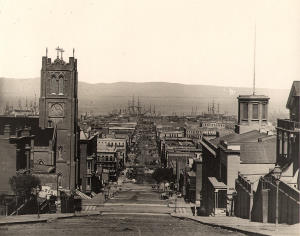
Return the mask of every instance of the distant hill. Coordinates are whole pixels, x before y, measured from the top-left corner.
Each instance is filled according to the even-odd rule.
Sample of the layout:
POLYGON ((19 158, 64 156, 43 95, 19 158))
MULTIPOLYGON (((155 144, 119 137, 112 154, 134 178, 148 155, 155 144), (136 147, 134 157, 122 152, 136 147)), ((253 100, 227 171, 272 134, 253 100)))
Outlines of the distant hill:
MULTIPOLYGON (((116 109, 124 108, 128 106, 128 100, 131 100, 134 94, 136 102, 138 96, 141 103, 148 108, 151 104, 156 106, 156 112, 160 111, 163 114, 170 114, 174 113, 179 114, 189 114, 193 111, 199 113, 207 111, 208 103, 215 102, 216 110, 219 103, 219 108, 222 113, 237 114, 237 96, 240 94, 251 94, 251 88, 228 87, 201 85, 188 85, 175 83, 155 82, 135 83, 129 82, 107 83, 102 83, 92 84, 84 82, 79 82, 79 112, 82 113, 92 110, 94 114, 104 114, 116 109)), ((40 78, 28 79, 16 79, 0 78, 0 107, 5 105, 6 101, 10 101, 10 103, 17 104, 17 100, 21 98, 24 105, 25 96, 31 102, 35 95, 39 98, 40 84, 40 78)), ((288 89, 257 89, 257 94, 263 94, 270 97, 270 106, 269 113, 276 116, 280 114, 286 116, 287 112, 285 107, 289 91, 288 89)))

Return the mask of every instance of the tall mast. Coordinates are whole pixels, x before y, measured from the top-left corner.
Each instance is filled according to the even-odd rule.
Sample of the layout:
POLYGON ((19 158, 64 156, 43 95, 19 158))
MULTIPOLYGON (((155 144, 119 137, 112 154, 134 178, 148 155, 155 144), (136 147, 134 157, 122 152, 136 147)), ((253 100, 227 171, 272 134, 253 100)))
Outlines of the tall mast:
POLYGON ((256 70, 255 72, 256 68, 256 21, 254 24, 254 46, 253 61, 253 95, 255 95, 255 90, 256 70))

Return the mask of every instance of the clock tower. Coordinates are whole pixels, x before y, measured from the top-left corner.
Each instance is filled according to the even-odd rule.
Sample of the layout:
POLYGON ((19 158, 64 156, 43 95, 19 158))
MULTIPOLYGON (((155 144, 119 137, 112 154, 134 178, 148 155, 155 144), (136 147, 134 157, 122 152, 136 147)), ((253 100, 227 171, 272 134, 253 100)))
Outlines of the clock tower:
POLYGON ((56 135, 55 167, 57 176, 59 177, 58 186, 64 189, 74 189, 76 184, 76 166, 78 142, 78 126, 77 122, 78 112, 78 103, 77 92, 78 84, 77 61, 74 57, 69 57, 69 62, 65 62, 63 59, 63 51, 61 48, 57 48, 57 57, 52 63, 51 59, 46 56, 42 58, 41 81, 41 86, 39 104, 40 113, 39 114, 39 126, 43 129, 51 127, 55 129, 56 135))

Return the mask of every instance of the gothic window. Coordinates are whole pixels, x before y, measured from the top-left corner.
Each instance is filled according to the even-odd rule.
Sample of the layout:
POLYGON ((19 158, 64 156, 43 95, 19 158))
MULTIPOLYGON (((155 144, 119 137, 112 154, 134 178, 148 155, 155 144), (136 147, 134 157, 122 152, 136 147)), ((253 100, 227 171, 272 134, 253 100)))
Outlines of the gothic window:
POLYGON ((62 185, 62 174, 59 173, 57 177, 57 181, 58 187, 60 187, 61 189, 62 185))
POLYGON ((63 95, 64 93, 64 77, 61 73, 59 76, 57 74, 53 73, 50 78, 49 81, 49 86, 50 94, 57 95, 63 95))
POLYGON ((63 148, 64 147, 60 146, 58 148, 58 160, 62 160, 63 159, 62 154, 63 148))
POLYGON ((58 79, 54 73, 51 77, 50 82, 50 93, 53 94, 57 94, 58 90, 58 79))
POLYGON ((64 79, 63 75, 60 75, 59 77, 58 92, 59 95, 63 95, 64 91, 64 79))

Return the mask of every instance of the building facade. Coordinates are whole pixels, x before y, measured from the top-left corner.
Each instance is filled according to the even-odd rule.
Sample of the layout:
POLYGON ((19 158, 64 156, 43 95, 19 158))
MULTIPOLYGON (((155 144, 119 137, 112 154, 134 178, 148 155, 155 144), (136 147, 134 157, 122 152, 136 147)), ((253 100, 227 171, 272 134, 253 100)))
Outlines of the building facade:
POLYGON ((61 54, 61 58, 57 57, 53 62, 47 56, 42 58, 41 81, 41 93, 39 101, 39 107, 40 111, 39 118, 39 125, 42 130, 48 127, 54 127, 56 131, 56 143, 57 143, 55 152, 56 154, 54 162, 55 162, 56 173, 59 174, 59 182, 64 189, 75 189, 76 185, 76 179, 78 179, 78 173, 76 173, 79 160, 78 157, 79 131, 77 123, 78 113, 78 100, 77 96, 78 84, 77 61, 74 57, 70 57, 68 63, 64 61, 61 54))
POLYGON ((268 109, 269 97, 268 97, 264 95, 241 95, 237 98, 238 100, 238 123, 236 126, 236 133, 244 133, 253 130, 259 130, 268 125, 268 109))

